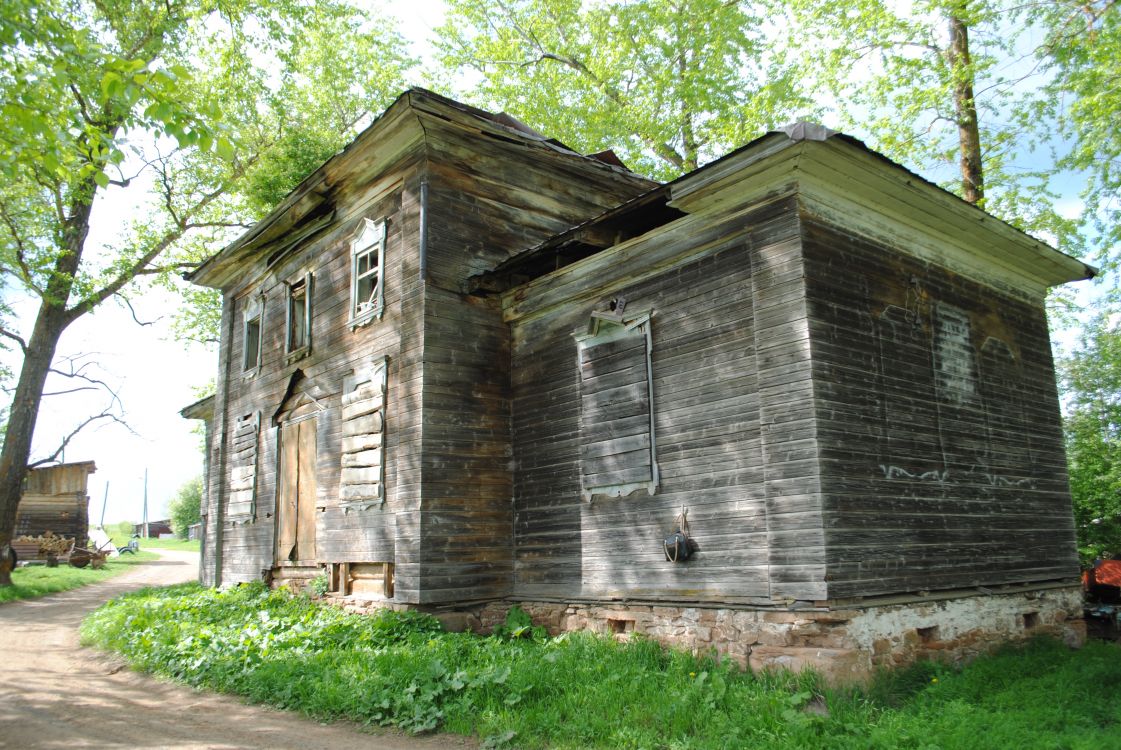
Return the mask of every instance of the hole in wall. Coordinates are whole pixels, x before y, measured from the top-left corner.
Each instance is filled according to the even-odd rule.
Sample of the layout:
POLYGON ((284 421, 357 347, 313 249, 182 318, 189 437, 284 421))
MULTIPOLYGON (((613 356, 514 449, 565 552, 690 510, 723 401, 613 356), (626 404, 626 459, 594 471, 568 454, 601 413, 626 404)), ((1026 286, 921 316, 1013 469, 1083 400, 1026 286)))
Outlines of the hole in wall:
POLYGON ((1028 630, 1038 627, 1040 623, 1039 614, 1036 612, 1028 612, 1022 614, 1023 629, 1028 630))
POLYGON ((608 631, 613 634, 622 634, 633 633, 635 622, 633 619, 625 619, 607 618, 608 631))
POLYGON ((939 626, 932 626, 928 627, 918 628, 915 630, 923 644, 929 644, 934 642, 940 640, 939 626))

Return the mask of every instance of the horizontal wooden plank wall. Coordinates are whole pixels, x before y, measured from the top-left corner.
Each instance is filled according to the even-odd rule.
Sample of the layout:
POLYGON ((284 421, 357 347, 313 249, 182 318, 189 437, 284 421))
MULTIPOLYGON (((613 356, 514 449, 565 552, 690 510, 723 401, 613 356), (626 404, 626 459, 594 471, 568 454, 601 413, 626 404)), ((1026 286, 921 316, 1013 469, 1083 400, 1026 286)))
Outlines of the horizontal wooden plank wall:
POLYGON ((466 279, 650 187, 647 181, 585 158, 537 146, 530 147, 468 128, 425 118, 425 132, 429 149, 428 186, 427 290, 424 302, 423 352, 415 351, 408 361, 422 371, 423 385, 421 529, 421 602, 458 602, 498 598, 511 593, 513 576, 511 441, 510 424, 510 334, 497 303, 460 293, 466 279))
POLYGON ((514 321, 512 374, 515 463, 515 597, 618 598, 769 603, 771 595, 766 508, 768 488, 761 431, 757 312, 753 304, 757 283, 758 262, 771 248, 782 247, 798 233, 795 213, 770 211, 767 215, 711 225, 708 236, 684 232, 650 238, 649 243, 665 251, 667 241, 682 251, 704 247, 703 257, 693 258, 639 283, 625 281, 626 269, 643 264, 637 247, 631 263, 610 270, 623 278, 596 298, 553 308, 544 313, 514 321), (628 312, 652 311, 652 365, 657 453, 662 485, 652 497, 643 490, 621 498, 594 497, 590 504, 580 500, 579 390, 575 333, 587 330, 589 316, 599 303, 613 296, 626 296, 628 312), (685 565, 666 562, 661 543, 684 505, 700 552, 685 565))
POLYGON ((607 166, 595 160, 557 151, 551 147, 523 144, 493 134, 425 117, 426 140, 429 150, 430 211, 430 239, 428 247, 428 281, 435 286, 447 290, 460 290, 471 276, 489 271, 508 258, 652 188, 656 184, 630 173, 607 166))
POLYGON ((830 598, 842 598, 933 589, 1050 580, 1078 575, 1072 517, 1050 343, 1042 305, 1029 305, 942 268, 869 243, 807 216, 805 235, 806 270, 823 472, 824 518, 830 598))
MULTIPOLYGON (((317 495, 316 552, 320 562, 395 562, 398 567, 398 595, 405 601, 416 598, 416 568, 410 567, 409 548, 420 540, 415 523, 410 533, 409 516, 415 518, 418 496, 405 481, 399 493, 397 455, 408 455, 397 444, 413 440, 418 411, 420 379, 407 365, 401 341, 411 330, 419 340, 423 310, 418 301, 416 190, 420 151, 415 151, 391 172, 401 175, 399 186, 384 194, 385 180, 347 184, 335 197, 336 219, 328 229, 267 271, 261 266, 245 275, 262 279, 256 284, 235 290, 229 352, 233 364, 228 401, 223 407, 232 427, 233 419, 254 408, 262 410, 254 516, 227 518, 223 530, 223 583, 257 579, 274 564, 276 478, 278 431, 272 420, 277 409, 297 408, 317 420, 317 495), (343 381, 355 368, 384 356, 389 362, 385 427, 385 504, 343 509, 339 503, 342 427, 340 415, 343 381), (381 319, 353 330, 348 325, 350 294, 349 242, 365 218, 388 221, 384 291, 386 308, 381 319), (285 282, 301 276, 306 269, 313 273, 310 354, 294 362, 286 362, 284 345, 287 292, 285 282), (254 375, 243 376, 240 370, 244 311, 256 303, 259 292, 264 292, 261 365, 254 375), (303 374, 286 402, 282 403, 296 370, 303 374)), ((226 449, 232 457, 232 435, 228 434, 226 449)), ((229 460, 223 470, 229 475, 233 466, 229 460)))
POLYGON ((62 495, 23 494, 17 511, 13 535, 13 540, 26 535, 34 537, 42 535, 49 531, 58 536, 74 539, 78 547, 84 547, 88 536, 88 511, 89 497, 82 491, 62 495))

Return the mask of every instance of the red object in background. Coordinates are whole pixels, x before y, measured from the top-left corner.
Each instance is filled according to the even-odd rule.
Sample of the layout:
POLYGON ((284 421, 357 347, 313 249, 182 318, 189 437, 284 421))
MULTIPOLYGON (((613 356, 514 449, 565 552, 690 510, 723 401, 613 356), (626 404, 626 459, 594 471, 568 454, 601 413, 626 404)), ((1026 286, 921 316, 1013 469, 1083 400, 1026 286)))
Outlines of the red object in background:
POLYGON ((1121 588, 1121 560, 1099 560, 1092 568, 1084 572, 1083 577, 1084 587, 1099 586, 1111 586, 1121 588))

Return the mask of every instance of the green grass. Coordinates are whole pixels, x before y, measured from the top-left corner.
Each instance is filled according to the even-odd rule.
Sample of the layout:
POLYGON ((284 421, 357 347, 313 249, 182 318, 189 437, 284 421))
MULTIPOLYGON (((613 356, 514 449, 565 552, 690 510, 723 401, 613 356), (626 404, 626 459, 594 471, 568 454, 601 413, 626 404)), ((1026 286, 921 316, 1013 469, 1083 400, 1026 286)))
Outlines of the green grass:
POLYGON ((1121 648, 1096 642, 1077 652, 1046 639, 979 660, 963 669, 927 664, 884 676, 866 691, 828 692, 811 675, 753 675, 709 659, 698 659, 637 639, 625 644, 581 632, 551 639, 512 623, 526 638, 482 637, 441 632, 433 618, 408 612, 359 617, 255 585, 219 592, 191 584, 165 589, 148 589, 109 603, 84 621, 83 642, 121 652, 138 668, 325 720, 341 718, 417 731, 437 730, 481 736, 486 747, 553 748, 663 748, 675 750, 710 748, 1016 748, 1108 750, 1121 747, 1121 648), (828 717, 802 710, 820 695, 828 703, 828 717))
POLYGON ((141 553, 107 560, 105 566, 97 571, 91 568, 74 568, 63 563, 53 569, 42 565, 17 568, 12 574, 13 586, 0 588, 0 603, 16 600, 34 598, 50 594, 69 590, 109 578, 124 572, 137 563, 158 559, 156 553, 141 553))
POLYGON ((139 539, 141 549, 165 549, 200 552, 200 540, 162 539, 139 539))
MULTIPOLYGON (((153 539, 143 538, 137 540, 141 549, 165 549, 180 550, 200 552, 200 540, 162 539, 153 539)), ((111 539, 113 544, 118 547, 123 547, 127 545, 131 538, 130 536, 111 535, 111 539)))

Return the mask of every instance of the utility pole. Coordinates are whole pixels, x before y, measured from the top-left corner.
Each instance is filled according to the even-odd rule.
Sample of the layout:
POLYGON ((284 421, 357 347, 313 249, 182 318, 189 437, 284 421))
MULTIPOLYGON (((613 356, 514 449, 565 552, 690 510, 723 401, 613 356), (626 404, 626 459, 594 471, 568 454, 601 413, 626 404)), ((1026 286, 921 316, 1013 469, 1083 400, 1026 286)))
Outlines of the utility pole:
POLYGON ((103 506, 101 514, 99 528, 104 532, 104 518, 106 510, 108 493, 109 486, 109 482, 106 481, 104 494, 103 501, 103 506))
POLYGON ((148 501, 148 471, 146 467, 144 475, 143 503, 142 528, 143 533, 142 535, 146 540, 149 536, 148 501))

